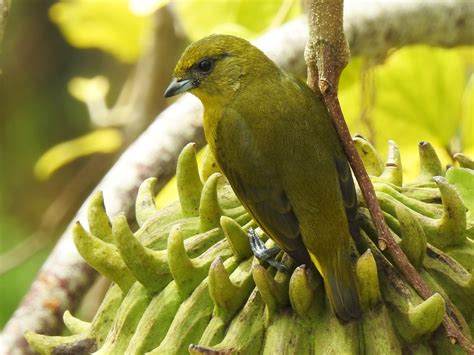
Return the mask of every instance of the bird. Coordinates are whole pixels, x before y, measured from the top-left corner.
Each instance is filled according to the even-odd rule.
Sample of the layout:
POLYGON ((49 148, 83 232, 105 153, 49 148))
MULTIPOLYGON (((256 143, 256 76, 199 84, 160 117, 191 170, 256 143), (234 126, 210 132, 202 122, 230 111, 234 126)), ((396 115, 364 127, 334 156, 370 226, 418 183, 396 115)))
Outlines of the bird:
POLYGON ((299 264, 314 265, 322 276, 330 305, 339 322, 346 323, 360 318, 361 309, 350 239, 357 237, 357 198, 350 168, 323 100, 312 92, 305 82, 280 68, 260 50, 244 39, 229 35, 213 34, 192 43, 185 49, 175 68, 172 81, 163 96, 169 97, 188 92, 200 99, 204 108, 203 121, 204 133, 210 149, 223 173, 240 201, 270 238, 299 264))

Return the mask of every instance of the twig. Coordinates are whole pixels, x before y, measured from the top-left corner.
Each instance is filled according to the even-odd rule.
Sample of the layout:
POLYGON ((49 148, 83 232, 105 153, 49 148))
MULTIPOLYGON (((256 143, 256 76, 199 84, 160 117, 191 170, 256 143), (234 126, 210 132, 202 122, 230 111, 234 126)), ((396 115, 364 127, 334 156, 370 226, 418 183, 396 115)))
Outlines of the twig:
MULTIPOLYGON (((305 58, 308 65, 308 84, 317 95, 322 95, 330 115, 333 120, 342 145, 360 187, 378 234, 378 245, 381 250, 387 249, 397 266, 412 286, 424 300, 428 298, 433 294, 391 235, 376 197, 374 189, 360 157, 356 149, 343 115, 338 99, 338 85, 340 74, 348 62, 349 56, 349 50, 343 30, 343 0, 308 0, 309 26, 309 39, 305 54, 305 58)), ((474 352, 474 346, 458 327, 447 312, 442 323, 451 342, 457 343, 465 350, 470 353, 474 352)))
MULTIPOLYGON (((409 43, 426 43, 452 47, 458 45, 474 44, 474 37, 472 30, 474 19, 474 8, 465 2, 429 2, 425 4, 417 2, 412 6, 407 6, 405 2, 388 2, 374 12, 369 10, 366 2, 364 13, 354 11, 345 16, 345 26, 353 54, 362 54, 369 49, 371 55, 385 54, 388 48, 400 46, 409 43), (379 24, 388 32, 395 35, 384 37, 386 41, 373 41, 373 32, 365 30, 366 25, 373 29, 375 24, 379 24), (415 19, 436 25, 435 31, 419 31, 415 19), (387 16, 392 20, 386 25, 387 16), (431 11, 426 11, 426 6, 430 7, 431 11), (444 17, 447 21, 438 21, 444 17), (453 16, 446 17, 446 12, 453 16)), ((158 116, 157 120, 147 130, 123 155, 97 188, 104 190, 107 208, 109 215, 124 211, 130 210, 137 187, 144 177, 159 175, 162 183, 173 173, 177 155, 184 144, 190 141, 203 142, 201 111, 199 103, 187 96, 179 100, 158 116)), ((48 259, 37 279, 0 336, 0 354, 8 354, 17 351, 28 352, 23 336, 24 329, 29 329, 44 334, 58 334, 62 328, 59 311, 55 314, 45 309, 48 299, 54 298, 61 302, 61 309, 74 309, 81 300, 80 292, 84 293, 94 280, 95 275, 78 254, 71 240, 70 227, 63 234, 57 246, 48 259), (52 272, 55 276, 62 269, 62 282, 45 285, 45 275, 52 272), (63 294, 75 296, 63 299, 63 294), (30 304, 27 300, 35 300, 34 304, 30 304)), ((300 18, 264 35, 255 42, 267 55, 284 68, 293 72, 302 73, 305 67, 303 52, 307 39, 307 19, 300 18)), ((84 221, 87 200, 73 219, 84 221)))

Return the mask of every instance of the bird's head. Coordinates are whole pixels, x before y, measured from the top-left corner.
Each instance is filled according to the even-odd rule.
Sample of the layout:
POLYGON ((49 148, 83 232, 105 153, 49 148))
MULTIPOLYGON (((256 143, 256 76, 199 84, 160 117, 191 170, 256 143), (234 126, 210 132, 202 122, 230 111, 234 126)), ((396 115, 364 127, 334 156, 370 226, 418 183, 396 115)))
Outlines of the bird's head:
POLYGON ((266 75, 269 70, 275 70, 277 66, 260 51, 246 40, 234 36, 226 35, 211 35, 191 44, 183 53, 174 71, 174 79, 165 92, 164 96, 169 97, 189 91, 204 102, 225 97, 230 98, 232 94, 240 90, 246 85, 254 80, 266 75))

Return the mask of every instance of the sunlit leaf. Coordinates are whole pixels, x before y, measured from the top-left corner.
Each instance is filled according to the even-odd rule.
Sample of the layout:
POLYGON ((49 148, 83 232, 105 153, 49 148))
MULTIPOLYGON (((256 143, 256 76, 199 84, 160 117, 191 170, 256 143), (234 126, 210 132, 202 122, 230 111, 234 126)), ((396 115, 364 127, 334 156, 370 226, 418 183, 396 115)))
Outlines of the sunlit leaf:
POLYGON ((128 0, 61 0, 53 5, 50 9, 49 14, 52 21, 58 25, 66 38, 72 45, 82 48, 98 48, 111 53, 120 59, 127 62, 134 62, 140 53, 140 41, 149 21, 149 17, 138 16, 134 15, 130 9, 128 0))
POLYGON ((428 140, 433 143, 448 147, 460 126, 462 96, 466 82, 465 73, 465 64, 460 54, 455 50, 447 50, 429 47, 418 46, 399 50, 390 56, 384 65, 376 68, 376 77, 377 97, 375 111, 376 119, 374 123, 377 134, 377 143, 385 142, 389 138, 395 139, 401 145, 414 143, 418 140, 428 140))
POLYGON ((301 13, 300 4, 300 0, 276 0, 272 1, 262 0, 177 0, 176 4, 177 11, 187 34, 194 40, 196 40, 212 33, 223 33, 237 35, 247 38, 253 37, 269 28, 280 24, 285 21, 296 16, 301 13))
POLYGON ((56 171, 62 167, 75 160, 82 157, 97 153, 111 153, 117 151, 121 145, 123 138, 121 132, 116 129, 100 129, 92 132, 78 138, 55 145, 43 154, 36 163, 34 169, 35 176, 41 180, 46 180, 56 171))
POLYGON ((339 90, 343 91, 344 90, 358 84, 361 76, 361 71, 364 64, 364 58, 360 57, 351 58, 349 63, 343 71, 340 78, 339 83, 339 90))
POLYGON ((460 133, 462 141, 462 146, 463 150, 474 148, 474 74, 471 74, 467 85, 465 89, 462 101, 462 116, 461 131, 460 133))
POLYGON ((172 0, 129 0, 129 4, 131 12, 136 15, 144 16, 153 14, 155 11, 168 4, 172 0))
POLYGON ((68 90, 72 96, 79 100, 83 102, 87 102, 104 99, 109 89, 109 81, 103 76, 97 76, 93 78, 88 78, 76 77, 71 79, 68 84, 68 90))
POLYGON ((352 134, 360 133, 365 134, 368 132, 363 131, 360 123, 359 118, 361 114, 361 94, 360 85, 352 85, 340 90, 338 94, 342 110, 344 114, 345 119, 349 126, 352 134))
POLYGON ((474 212, 474 171, 464 168, 459 167, 455 167, 450 169, 446 172, 446 177, 448 181, 452 184, 454 184, 466 207, 472 212, 474 212))
POLYGON ((474 67, 474 47, 470 46, 466 46, 468 47, 461 47, 456 50, 459 51, 459 52, 461 56, 466 63, 466 64, 471 66, 471 70, 473 65, 474 67))
POLYGON ((255 35, 252 31, 245 27, 236 23, 223 23, 217 25, 213 28, 212 33, 216 33, 225 34, 231 35, 243 38, 251 38, 255 35))
POLYGON ((339 84, 339 98, 345 119, 349 126, 352 134, 362 133, 365 134, 368 132, 363 131, 359 120, 361 113, 361 73, 364 61, 362 57, 350 58, 352 59, 342 73, 339 84))
POLYGON ((269 26, 273 27, 281 25, 283 22, 300 14, 300 0, 276 0, 272 1, 262 0, 243 0, 237 1, 240 5, 236 14, 236 23, 245 27, 257 34, 266 30, 269 26))
POLYGON ((442 162, 450 163, 451 159, 447 152, 453 142, 461 140, 460 149, 468 153, 473 150, 474 140, 473 128, 474 114, 474 78, 469 80, 467 67, 472 64, 472 49, 466 48, 450 50, 419 46, 402 48, 390 55, 386 62, 372 69, 375 81, 374 106, 369 112, 368 118, 362 119, 362 103, 361 82, 357 80, 355 65, 351 63, 348 68, 354 67, 346 75, 345 82, 341 81, 340 94, 341 104, 352 133, 360 133, 367 137, 373 132, 374 145, 382 152, 386 150, 388 140, 393 139, 399 144, 403 161, 404 175, 408 181, 415 177, 419 168, 417 143, 424 140, 433 144, 442 162), (357 85, 349 85, 354 81, 357 85))

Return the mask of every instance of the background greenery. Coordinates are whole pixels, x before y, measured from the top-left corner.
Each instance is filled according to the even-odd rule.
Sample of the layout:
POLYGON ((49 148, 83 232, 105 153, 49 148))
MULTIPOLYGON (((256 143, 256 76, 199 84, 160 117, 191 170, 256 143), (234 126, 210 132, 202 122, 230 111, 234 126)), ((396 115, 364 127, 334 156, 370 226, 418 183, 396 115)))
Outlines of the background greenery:
MULTIPOLYGON (((39 1, 13 1, 3 46, 0 129, 0 254, 27 240, 20 251, 28 256, 28 249, 41 250, 15 268, 0 275, 0 328, 6 322, 25 292, 58 236, 80 204, 126 144, 121 133, 127 122, 118 123, 101 116, 116 99, 129 73, 144 51, 150 38, 153 13, 170 2, 161 0, 85 0, 39 1)), ((399 50, 377 59, 355 58, 343 74, 340 93, 343 109, 353 133, 361 133, 371 140, 381 152, 386 151, 387 139, 393 139, 400 145, 406 176, 413 177, 417 172, 417 143, 423 139, 432 142, 446 165, 450 163, 452 154, 461 151, 474 155, 474 48, 443 49, 417 46, 399 50)), ((296 0, 261 1, 257 0, 176 0, 173 4, 189 41, 214 32, 230 33, 250 39, 301 14, 300 2, 296 0)), ((174 196, 174 186, 172 181, 159 197, 160 203, 174 196)), ((0 269, 6 266, 7 259, 1 257, 0 269)))

